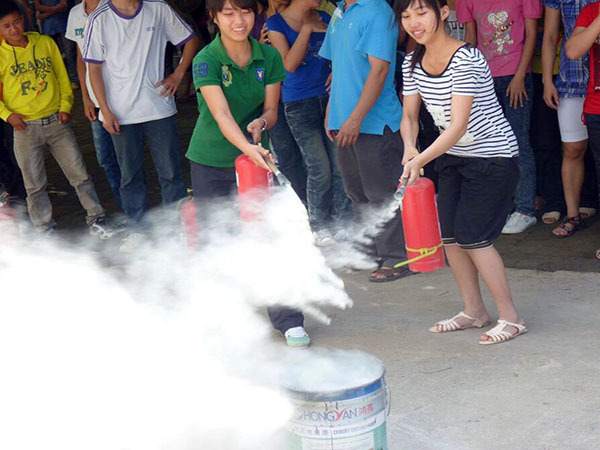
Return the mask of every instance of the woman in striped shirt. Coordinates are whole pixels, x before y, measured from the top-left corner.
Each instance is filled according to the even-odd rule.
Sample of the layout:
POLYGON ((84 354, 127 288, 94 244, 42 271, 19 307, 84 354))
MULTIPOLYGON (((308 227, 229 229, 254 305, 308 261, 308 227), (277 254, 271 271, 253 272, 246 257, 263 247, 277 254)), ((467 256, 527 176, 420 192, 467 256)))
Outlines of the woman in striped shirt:
POLYGON ((440 333, 476 327, 481 328, 490 323, 490 318, 482 299, 478 279, 480 273, 496 303, 499 315, 498 325, 480 336, 479 344, 493 344, 506 341, 526 332, 523 320, 515 309, 502 259, 492 243, 500 234, 510 210, 519 175, 517 141, 496 97, 490 70, 484 57, 478 50, 449 36, 443 23, 450 12, 445 0, 397 0, 395 7, 401 25, 418 44, 414 52, 408 55, 403 63, 404 97, 401 131, 405 147, 403 181, 408 184, 414 183, 424 165, 437 158, 436 169, 439 174, 439 188, 438 203, 442 236, 448 258, 465 305, 464 310, 452 318, 438 322, 429 331, 440 333), (418 131, 418 114, 423 102, 440 131, 440 137, 420 153, 416 147, 418 131))

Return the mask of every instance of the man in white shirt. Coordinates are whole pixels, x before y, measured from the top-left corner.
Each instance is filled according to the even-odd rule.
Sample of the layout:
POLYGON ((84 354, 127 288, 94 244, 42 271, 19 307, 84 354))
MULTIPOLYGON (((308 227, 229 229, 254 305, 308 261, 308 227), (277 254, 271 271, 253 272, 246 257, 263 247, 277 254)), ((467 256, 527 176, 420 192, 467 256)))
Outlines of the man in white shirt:
POLYGON ((84 114, 91 123, 93 139, 98 162, 104 171, 108 182, 118 204, 122 207, 120 192, 121 174, 111 137, 109 133, 103 128, 102 123, 98 118, 99 106, 92 89, 86 65, 83 61, 82 54, 84 43, 84 29, 89 15, 97 8, 100 3, 105 3, 106 0, 84 0, 72 8, 69 14, 66 33, 66 38, 77 43, 77 70, 80 83, 83 103, 84 114))
MULTIPOLYGON (((144 180, 143 159, 144 135, 147 139, 162 189, 163 203, 172 203, 186 196, 186 190, 181 173, 180 149, 176 128, 174 95, 198 48, 198 39, 188 25, 162 0, 109 0, 101 5, 89 16, 86 26, 83 59, 88 65, 92 89, 100 109, 100 118, 104 127, 111 135, 121 172, 120 194, 129 225, 134 226, 140 222, 147 208, 146 188, 144 180), (185 45, 181 61, 174 73, 164 79, 164 56, 167 41, 179 46, 185 45)), ((136 232, 129 236, 135 241, 140 238, 136 232)))

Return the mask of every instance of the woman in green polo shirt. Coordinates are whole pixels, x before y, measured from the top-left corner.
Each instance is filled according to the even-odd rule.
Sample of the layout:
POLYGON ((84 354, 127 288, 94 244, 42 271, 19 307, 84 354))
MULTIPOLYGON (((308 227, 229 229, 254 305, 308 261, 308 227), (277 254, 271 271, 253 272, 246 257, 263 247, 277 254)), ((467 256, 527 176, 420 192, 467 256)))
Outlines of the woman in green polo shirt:
MULTIPOLYGON (((285 77, 283 62, 277 50, 258 42, 249 36, 253 28, 257 9, 256 0, 207 0, 207 9, 213 22, 219 27, 219 35, 194 58, 192 68, 195 87, 198 91, 199 115, 186 156, 191 162, 191 178, 195 201, 199 203, 229 196, 236 190, 235 159, 243 153, 249 156, 256 165, 269 170, 263 158, 271 158, 268 149, 268 138, 264 132, 276 122, 281 83, 285 77), (258 145, 248 142, 245 132, 249 133, 258 145)), ((283 307, 269 307, 268 311, 273 326, 284 334, 288 345, 296 347, 307 347, 311 340, 303 327, 304 318, 301 312, 283 307)))
POLYGON ((213 198, 231 195, 236 183, 234 164, 236 158, 243 153, 249 156, 256 165, 267 168, 264 157, 269 157, 267 136, 261 132, 268 130, 276 121, 281 80, 286 78, 281 58, 276 50, 264 45, 249 37, 257 8, 255 0, 209 0, 206 5, 210 15, 220 32, 213 42, 195 56, 192 67, 194 83, 198 93, 199 115, 186 156, 191 162, 191 177, 195 198, 213 198), (244 132, 249 132, 256 143, 262 142, 262 147, 248 142, 244 132))

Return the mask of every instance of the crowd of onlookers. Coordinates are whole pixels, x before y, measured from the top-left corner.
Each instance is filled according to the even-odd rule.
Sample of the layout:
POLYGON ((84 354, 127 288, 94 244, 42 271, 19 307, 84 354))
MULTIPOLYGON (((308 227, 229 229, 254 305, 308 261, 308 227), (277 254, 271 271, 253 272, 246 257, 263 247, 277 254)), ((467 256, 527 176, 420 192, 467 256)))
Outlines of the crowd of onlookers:
MULTIPOLYGON (((210 0, 135 1, 131 0, 6 0, 1 21, 0 73, 2 88, 0 179, 14 198, 26 198, 30 218, 40 234, 51 234, 54 224, 43 163, 44 152, 49 149, 78 195, 92 233, 106 239, 115 231, 106 220, 72 131, 67 126, 75 92, 81 93, 84 113, 91 125, 97 157, 115 197, 127 216, 130 241, 142 238, 144 213, 148 209, 143 164, 144 138, 148 143, 159 178, 165 205, 187 196, 175 123, 175 95, 187 97, 200 89, 207 67, 191 63, 198 51, 212 42, 219 28, 211 21, 210 0), (18 8, 23 24, 12 23, 10 1, 18 8), (21 26, 26 33, 24 42, 12 30, 21 26), (54 63, 62 55, 64 66, 54 63)), ((594 96, 599 89, 600 54, 595 32, 599 5, 587 0, 448 0, 450 13, 444 24, 451 35, 478 48, 488 61, 498 99, 518 142, 520 179, 514 197, 514 208, 501 232, 508 234, 522 233, 539 220, 553 225, 552 236, 568 239, 599 209, 597 172, 600 168, 600 105, 594 96)), ((392 92, 401 99, 402 59, 415 48, 415 42, 400 28, 392 64, 394 87, 385 82, 377 93, 359 92, 358 103, 371 94, 362 111, 340 100, 328 106, 332 68, 346 71, 344 84, 333 89, 346 89, 344 101, 353 102, 353 77, 363 69, 359 63, 337 63, 325 35, 330 21, 342 13, 328 0, 258 0, 250 36, 279 50, 285 71, 275 124, 264 123, 280 167, 307 206, 310 223, 319 246, 347 238, 343 223, 353 215, 360 218, 362 203, 379 203, 379 173, 371 158, 361 162, 360 151, 352 158, 336 158, 336 147, 403 145, 390 139, 371 143, 366 137, 388 133, 381 125, 400 118, 401 109, 385 96, 392 92), (366 114, 380 109, 381 120, 366 114), (324 120, 335 126, 324 129, 324 120)), ((199 121, 186 156, 191 161, 194 190, 200 195, 206 179, 222 176, 202 169, 229 165, 202 153, 215 143, 209 133, 218 133, 219 125, 199 121)), ((419 145, 423 149, 430 145, 444 128, 443 118, 421 107, 419 145)), ((355 46, 365 46, 383 31, 375 28, 364 31, 372 36, 356 38, 355 46)), ((382 7, 387 0, 371 0, 364 3, 370 12, 382 7)), ((224 87, 239 75, 224 72, 218 75, 224 87)), ((404 257, 404 249, 391 249, 393 264, 404 257)), ((232 0, 233 7, 248 8, 252 0, 232 0)), ((225 134, 233 155, 241 149, 225 134)), ((435 180, 435 171, 428 166, 425 174, 435 180)), ((394 247, 391 238, 379 244, 394 247)))

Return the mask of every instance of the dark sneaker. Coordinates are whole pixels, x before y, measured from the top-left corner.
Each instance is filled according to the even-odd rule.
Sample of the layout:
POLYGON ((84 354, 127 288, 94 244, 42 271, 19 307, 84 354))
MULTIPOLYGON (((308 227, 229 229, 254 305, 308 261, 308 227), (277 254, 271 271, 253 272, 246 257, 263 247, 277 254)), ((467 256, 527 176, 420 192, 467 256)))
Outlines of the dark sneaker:
POLYGON ((99 218, 89 226, 89 234, 102 240, 106 240, 111 238, 115 233, 114 228, 107 224, 107 223, 103 217, 99 218))

